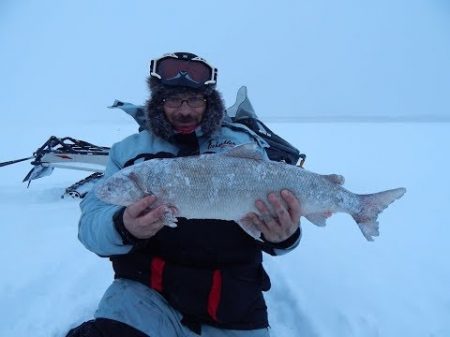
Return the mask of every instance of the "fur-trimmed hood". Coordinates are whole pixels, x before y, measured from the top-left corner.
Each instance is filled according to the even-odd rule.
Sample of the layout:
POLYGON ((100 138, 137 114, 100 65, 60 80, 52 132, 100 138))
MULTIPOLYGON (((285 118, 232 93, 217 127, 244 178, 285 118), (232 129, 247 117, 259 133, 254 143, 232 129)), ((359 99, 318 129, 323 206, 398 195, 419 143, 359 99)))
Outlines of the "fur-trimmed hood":
POLYGON ((225 107, 220 94, 215 88, 209 87, 202 89, 195 89, 187 87, 174 87, 162 85, 156 79, 149 77, 147 81, 149 87, 151 91, 151 96, 145 105, 146 115, 147 121, 146 125, 148 129, 158 136, 171 142, 175 133, 172 126, 165 116, 162 104, 164 98, 176 94, 192 93, 195 94, 201 93, 207 100, 207 107, 200 125, 202 133, 207 136, 217 130, 221 125, 225 112, 225 107))

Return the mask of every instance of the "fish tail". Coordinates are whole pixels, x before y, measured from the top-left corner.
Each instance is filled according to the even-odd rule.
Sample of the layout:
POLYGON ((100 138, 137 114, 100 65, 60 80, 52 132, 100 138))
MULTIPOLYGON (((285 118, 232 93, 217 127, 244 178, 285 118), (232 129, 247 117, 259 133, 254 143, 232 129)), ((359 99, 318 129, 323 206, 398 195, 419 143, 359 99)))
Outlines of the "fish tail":
POLYGON ((404 187, 394 189, 372 194, 363 195, 359 195, 361 208, 358 213, 351 214, 354 219, 357 223, 364 237, 369 241, 373 241, 373 236, 379 236, 379 224, 377 220, 378 215, 393 202, 403 196, 406 191, 404 187))

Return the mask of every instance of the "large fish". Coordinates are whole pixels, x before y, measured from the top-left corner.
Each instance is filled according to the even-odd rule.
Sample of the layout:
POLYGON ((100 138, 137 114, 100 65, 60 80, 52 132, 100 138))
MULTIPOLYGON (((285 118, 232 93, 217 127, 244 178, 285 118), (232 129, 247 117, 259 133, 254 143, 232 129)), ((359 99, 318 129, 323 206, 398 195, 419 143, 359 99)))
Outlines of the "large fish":
POLYGON ((153 159, 125 168, 99 183, 95 189, 97 197, 105 202, 118 205, 127 206, 145 196, 152 194, 156 195, 160 204, 167 204, 170 211, 166 220, 168 225, 173 225, 176 220, 175 216, 189 218, 235 220, 245 231, 256 239, 262 234, 245 221, 245 214, 256 210, 255 203, 256 199, 266 200, 268 193, 287 189, 293 192, 301 203, 302 215, 317 226, 326 226, 326 219, 334 212, 344 212, 350 214, 357 223, 365 238, 370 241, 379 234, 377 217, 387 206, 406 192, 406 188, 398 188, 372 194, 355 194, 342 187, 344 180, 340 175, 321 175, 288 164, 266 160, 254 144, 243 144, 219 154, 205 154, 197 156, 165 159, 153 159))

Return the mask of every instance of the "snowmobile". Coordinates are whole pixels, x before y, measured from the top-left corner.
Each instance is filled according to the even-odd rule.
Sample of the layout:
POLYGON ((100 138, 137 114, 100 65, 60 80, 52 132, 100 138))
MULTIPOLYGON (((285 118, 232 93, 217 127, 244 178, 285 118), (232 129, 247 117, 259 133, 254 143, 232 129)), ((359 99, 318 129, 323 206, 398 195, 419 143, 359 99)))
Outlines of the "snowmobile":
MULTIPOLYGON (((61 168, 94 172, 85 178, 66 188, 62 197, 83 198, 99 178, 103 176, 107 161, 110 147, 98 146, 88 142, 70 137, 59 138, 52 135, 47 141, 34 152, 32 156, 15 160, 0 163, 1 167, 32 159, 31 163, 33 167, 24 178, 22 182, 28 182, 28 188, 32 180, 51 175, 55 168, 61 168)), ((247 96, 247 89, 244 85, 238 91, 235 103, 226 110, 226 119, 235 123, 241 123, 249 128, 265 140, 271 146, 265 150, 271 160, 284 162, 302 167, 306 156, 285 140, 274 133, 263 123, 259 120, 247 96)), ((145 111, 143 106, 117 100, 108 108, 118 108, 131 115, 138 125, 140 131, 145 130, 145 111)))

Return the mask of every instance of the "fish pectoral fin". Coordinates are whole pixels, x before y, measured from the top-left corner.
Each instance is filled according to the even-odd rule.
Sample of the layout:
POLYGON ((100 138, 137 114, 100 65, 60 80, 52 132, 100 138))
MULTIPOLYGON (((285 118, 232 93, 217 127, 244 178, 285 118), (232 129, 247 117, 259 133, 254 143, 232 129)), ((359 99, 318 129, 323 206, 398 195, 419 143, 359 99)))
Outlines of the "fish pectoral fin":
POLYGON ((322 213, 314 213, 306 215, 305 216, 306 219, 317 226, 323 227, 326 226, 326 221, 332 214, 332 212, 324 212, 322 213))
POLYGON ((334 174, 330 174, 326 175, 320 175, 324 178, 333 183, 338 185, 342 185, 345 183, 345 179, 342 175, 334 174))
POLYGON ((176 215, 178 212, 178 211, 175 207, 171 206, 167 206, 165 211, 161 219, 164 225, 172 228, 176 228, 177 226, 178 219, 177 219, 176 215))

